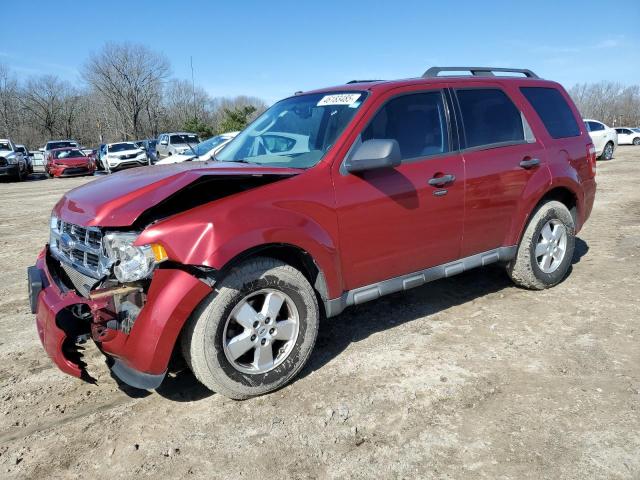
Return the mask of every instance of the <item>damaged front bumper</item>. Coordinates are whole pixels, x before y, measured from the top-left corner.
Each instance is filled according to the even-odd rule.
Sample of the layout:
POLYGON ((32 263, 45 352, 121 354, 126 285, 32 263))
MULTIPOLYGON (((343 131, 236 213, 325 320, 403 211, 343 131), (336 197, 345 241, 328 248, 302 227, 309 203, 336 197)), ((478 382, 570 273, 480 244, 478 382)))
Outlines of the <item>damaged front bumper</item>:
POLYGON ((184 270, 169 268, 155 270, 141 309, 132 323, 121 322, 118 311, 114 306, 114 297, 130 293, 131 289, 125 287, 92 291, 88 299, 65 286, 49 263, 53 261, 46 247, 40 254, 35 266, 28 268, 29 295, 32 312, 36 314, 36 324, 40 339, 47 353, 57 366, 64 372, 88 381, 94 381, 87 371, 81 355, 80 343, 91 337, 107 358, 113 374, 124 382, 136 388, 151 389, 158 387, 164 378, 175 343, 183 325, 196 307, 211 291, 210 286, 184 270))

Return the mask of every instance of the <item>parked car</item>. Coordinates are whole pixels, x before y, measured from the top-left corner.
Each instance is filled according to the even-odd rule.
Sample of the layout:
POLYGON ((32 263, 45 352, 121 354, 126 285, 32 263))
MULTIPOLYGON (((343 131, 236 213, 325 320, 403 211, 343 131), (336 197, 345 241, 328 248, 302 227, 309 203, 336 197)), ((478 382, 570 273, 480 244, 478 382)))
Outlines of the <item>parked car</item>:
POLYGON ((138 147, 143 148, 146 152, 150 159, 152 164, 155 164, 157 160, 156 152, 156 148, 157 142, 155 139, 147 139, 143 140, 139 140, 134 142, 138 147))
POLYGON ((176 154, 182 154, 190 150, 190 147, 194 147, 201 142, 200 138, 196 134, 185 132, 177 132, 173 133, 169 133, 161 134, 158 138, 156 146, 156 156, 158 160, 176 154))
POLYGON ((139 147, 133 142, 118 142, 104 145, 105 153, 102 158, 108 172, 113 172, 127 168, 151 165, 150 160, 144 149, 139 147))
POLYGON ((0 139, 0 177, 10 177, 20 181, 24 179, 29 174, 27 161, 24 157, 23 154, 10 139, 0 139))
POLYGON ((604 160, 609 160, 613 158, 614 151, 618 144, 618 137, 616 131, 612 128, 599 121, 590 119, 585 119, 584 121, 590 136, 595 146, 597 157, 604 160))
POLYGON ((33 173, 33 163, 29 151, 25 145, 17 144, 15 146, 17 151, 21 152, 27 164, 27 170, 28 174, 29 174, 33 173))
POLYGON ((47 162, 49 153, 52 150, 62 148, 79 148, 78 142, 71 140, 57 140, 53 141, 50 141, 46 143, 44 147, 40 149, 43 153, 45 163, 47 162))
POLYGON ((46 174, 50 177, 62 177, 92 175, 95 171, 95 163, 92 157, 79 148, 67 148, 51 149, 48 154, 45 169, 46 174))
POLYGON ((212 137, 198 144, 184 153, 169 156, 156 162, 157 165, 163 164, 180 163, 186 161, 191 161, 195 160, 202 161, 207 161, 213 159, 217 152, 221 151, 239 132, 230 132, 212 137))
POLYGON ((220 394, 239 399, 269 392, 286 384, 301 370, 313 350, 321 316, 334 317, 346 308, 491 263, 501 262, 516 285, 535 290, 553 287, 565 278, 572 262, 576 236, 590 216, 595 196, 596 150, 571 98, 558 83, 542 80, 528 70, 510 70, 473 67, 471 77, 441 76, 455 69, 430 68, 421 79, 361 82, 301 93, 277 102, 230 142, 211 163, 189 162, 106 177, 67 192, 52 210, 50 240, 28 272, 31 305, 46 352, 63 371, 78 377, 91 378, 73 345, 90 336, 106 356, 113 374, 133 387, 153 389, 163 381, 171 354, 180 348, 189 366, 204 385, 220 394), (303 150, 269 149, 269 135, 306 136, 303 150))
POLYGON ((640 129, 634 129, 626 127, 620 128, 614 128, 617 133, 617 140, 619 145, 633 145, 640 146, 640 129))

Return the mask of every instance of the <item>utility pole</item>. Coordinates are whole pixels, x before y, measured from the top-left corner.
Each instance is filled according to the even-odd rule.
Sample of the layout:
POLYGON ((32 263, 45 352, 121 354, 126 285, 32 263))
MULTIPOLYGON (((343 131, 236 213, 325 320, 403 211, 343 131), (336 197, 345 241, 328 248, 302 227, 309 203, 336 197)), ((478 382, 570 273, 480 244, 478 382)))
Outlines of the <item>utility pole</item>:
POLYGON ((191 55, 190 58, 191 73, 192 79, 192 89, 193 103, 194 119, 197 120, 196 98, 195 93, 194 70, 193 67, 193 58, 191 55))

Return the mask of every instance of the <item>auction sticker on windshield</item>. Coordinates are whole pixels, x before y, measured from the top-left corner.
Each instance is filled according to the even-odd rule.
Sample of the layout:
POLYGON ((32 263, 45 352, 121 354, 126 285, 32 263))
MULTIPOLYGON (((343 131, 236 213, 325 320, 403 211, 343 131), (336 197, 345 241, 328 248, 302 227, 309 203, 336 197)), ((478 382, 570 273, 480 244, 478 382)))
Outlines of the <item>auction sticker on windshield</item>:
POLYGON ((347 93, 343 94, 337 94, 327 95, 322 98, 317 104, 317 106, 342 105, 350 105, 356 102, 360 98, 361 94, 359 93, 347 93))

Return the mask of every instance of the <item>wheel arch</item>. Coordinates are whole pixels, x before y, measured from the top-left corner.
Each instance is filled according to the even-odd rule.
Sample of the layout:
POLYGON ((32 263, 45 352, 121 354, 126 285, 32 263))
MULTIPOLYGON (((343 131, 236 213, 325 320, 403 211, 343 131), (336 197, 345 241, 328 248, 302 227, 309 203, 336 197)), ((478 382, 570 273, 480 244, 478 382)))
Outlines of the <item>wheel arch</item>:
POLYGON ((546 189, 531 205, 527 212, 519 223, 516 233, 518 234, 512 237, 512 244, 519 244, 529 221, 536 211, 542 204, 552 200, 558 201, 566 206, 570 212, 576 226, 576 231, 578 231, 581 225, 580 221, 581 217, 580 202, 578 195, 575 190, 566 184, 555 184, 546 189))
POLYGON ((236 255, 228 261, 219 270, 219 274, 223 276, 229 273, 234 267, 247 260, 256 257, 268 257, 277 259, 297 269, 302 273, 312 286, 318 297, 319 305, 324 306, 325 302, 329 299, 329 293, 326 278, 322 268, 313 256, 303 248, 289 243, 268 243, 249 248, 236 255))

